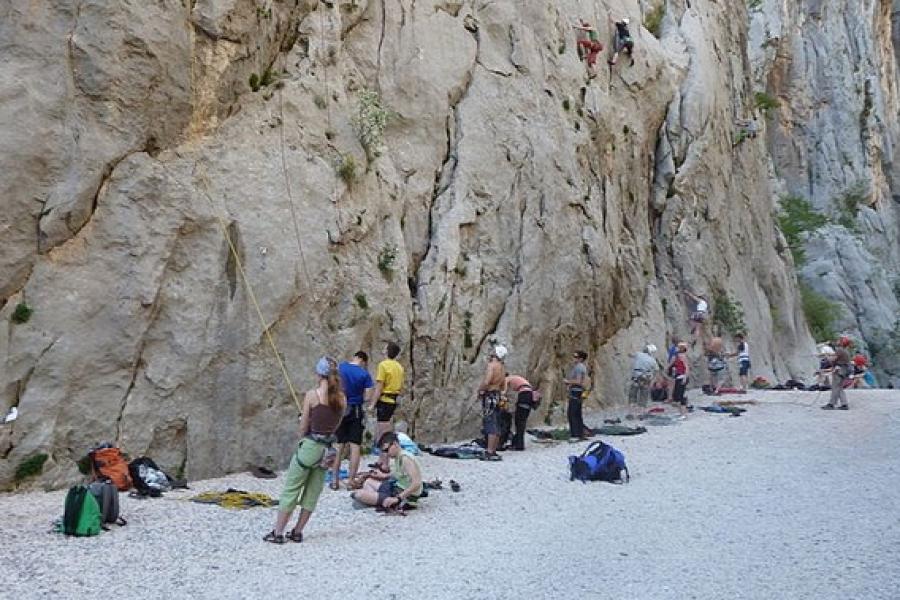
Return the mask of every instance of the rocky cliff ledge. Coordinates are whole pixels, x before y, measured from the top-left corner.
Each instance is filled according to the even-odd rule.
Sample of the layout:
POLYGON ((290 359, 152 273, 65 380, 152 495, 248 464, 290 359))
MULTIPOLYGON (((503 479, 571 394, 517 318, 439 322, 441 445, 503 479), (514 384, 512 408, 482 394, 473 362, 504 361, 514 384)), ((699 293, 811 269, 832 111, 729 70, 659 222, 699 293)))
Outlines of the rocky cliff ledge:
POLYGON ((267 456, 282 457, 295 441, 296 409, 264 333, 271 332, 296 388, 310 386, 314 357, 377 348, 384 338, 400 341, 412 383, 404 398, 405 419, 423 439, 457 438, 476 431, 474 391, 491 339, 510 346, 509 370, 525 373, 553 399, 560 397, 562 371, 575 347, 590 351, 597 397, 606 404, 621 403, 629 353, 648 341, 662 347, 666 333, 687 334, 688 289, 743 312, 757 373, 782 378, 809 375, 814 345, 801 306, 796 270, 810 287, 846 305, 838 326, 882 343, 883 368, 890 369, 898 307, 898 199, 893 153, 897 138, 898 90, 891 2, 876 0, 457 1, 411 0, 170 0, 112 3, 101 0, 42 0, 0 8, 0 187, 3 252, 0 265, 0 406, 18 406, 20 418, 0 429, 0 484, 9 484, 21 462, 39 453, 50 456, 38 482, 57 487, 77 477, 76 461, 91 444, 107 439, 195 478, 236 470, 267 456), (612 43, 612 18, 630 17, 636 57, 608 68, 603 54, 593 79, 577 54, 573 24, 579 17, 597 25, 603 43, 612 43), (829 223, 802 235, 807 262, 797 265, 776 218, 783 196, 806 199, 829 223), (760 135, 748 138, 743 123, 756 117, 760 135), (29 319, 9 318, 22 304, 34 310, 29 319))

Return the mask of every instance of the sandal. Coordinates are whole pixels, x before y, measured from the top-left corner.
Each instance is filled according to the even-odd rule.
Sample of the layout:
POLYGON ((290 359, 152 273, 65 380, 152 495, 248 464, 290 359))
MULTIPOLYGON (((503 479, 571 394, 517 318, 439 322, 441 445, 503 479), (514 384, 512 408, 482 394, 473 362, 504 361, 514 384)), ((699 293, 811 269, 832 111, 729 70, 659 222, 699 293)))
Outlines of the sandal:
POLYGON ((452 491, 454 492, 458 492, 462 489, 459 483, 453 480, 450 480, 450 486, 452 491))
POLYGON ((303 539, 302 531, 297 531, 293 529, 285 536, 287 540, 289 540, 295 543, 302 543, 303 539))
POLYGON ((329 488, 334 491, 338 491, 340 490, 340 486, 339 481, 335 480, 329 483, 329 488))
POLYGON ((263 541, 272 543, 277 544, 284 544, 286 540, 284 536, 276 533, 273 530, 264 536, 263 541))

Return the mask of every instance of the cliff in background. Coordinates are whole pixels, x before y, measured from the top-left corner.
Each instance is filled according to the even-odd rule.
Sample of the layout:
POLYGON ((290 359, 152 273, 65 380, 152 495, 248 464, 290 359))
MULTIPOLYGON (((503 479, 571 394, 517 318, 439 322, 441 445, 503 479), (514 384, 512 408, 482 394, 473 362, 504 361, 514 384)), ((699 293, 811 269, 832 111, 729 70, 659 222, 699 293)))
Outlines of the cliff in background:
MULTIPOLYGON (((11 482, 18 464, 40 452, 50 455, 39 482, 57 487, 77 478, 75 461, 98 440, 115 440, 132 455, 149 454, 162 466, 198 479, 286 455, 296 440, 296 409, 264 332, 270 332, 298 390, 312 385, 314 359, 326 352, 345 357, 360 347, 377 353, 382 339, 399 340, 411 382, 403 401, 403 417, 421 439, 454 439, 475 433, 479 415, 473 393, 492 339, 510 347, 508 367, 542 386, 552 412, 573 348, 590 351, 597 398, 605 404, 621 403, 632 351, 649 341, 663 347, 666 332, 687 335, 690 305, 682 290, 708 294, 716 305, 742 308, 757 375, 807 377, 816 362, 794 275, 846 306, 839 324, 889 348, 897 342, 898 220, 892 154, 899 127, 891 2, 695 0, 550 2, 394 0, 168 0, 112 6, 101 0, 46 0, 0 10, 0 122, 0 199, 4 251, 0 262, 0 406, 19 406, 19 420, 0 429, 0 484, 11 482), (603 42, 611 44, 611 17, 631 17, 636 62, 601 67, 591 80, 576 53, 573 22, 580 17, 598 25, 603 42), (805 236, 807 263, 797 266, 775 219, 780 197, 801 194, 834 222, 805 236), (761 135, 743 140, 740 122, 757 115, 761 135), (638 24, 664 9, 658 38, 638 24), (24 324, 9 319, 22 301, 35 311, 24 324), (846 219, 847 191, 861 196, 846 219)), ((897 372, 884 350, 875 357, 897 372)))

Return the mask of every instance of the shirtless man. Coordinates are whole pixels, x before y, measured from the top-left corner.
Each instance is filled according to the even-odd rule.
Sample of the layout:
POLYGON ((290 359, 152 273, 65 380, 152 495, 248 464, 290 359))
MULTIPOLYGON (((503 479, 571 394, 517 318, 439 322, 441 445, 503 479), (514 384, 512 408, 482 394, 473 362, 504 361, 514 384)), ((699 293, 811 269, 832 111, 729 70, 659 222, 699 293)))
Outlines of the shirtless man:
POLYGON ((482 404, 483 426, 483 432, 487 440, 486 452, 482 459, 489 461, 498 461, 502 458, 496 452, 498 446, 500 429, 500 410, 501 392, 505 383, 505 370, 503 361, 508 352, 505 346, 497 345, 489 356, 485 374, 478 388, 478 395, 482 404))

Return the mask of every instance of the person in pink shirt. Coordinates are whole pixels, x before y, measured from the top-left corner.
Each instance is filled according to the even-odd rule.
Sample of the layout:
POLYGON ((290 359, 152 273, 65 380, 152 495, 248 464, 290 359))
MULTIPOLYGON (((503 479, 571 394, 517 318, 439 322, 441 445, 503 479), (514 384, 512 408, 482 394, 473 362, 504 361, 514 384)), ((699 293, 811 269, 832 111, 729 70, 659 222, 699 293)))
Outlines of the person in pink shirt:
POLYGON ((525 449, 524 438, 528 416, 539 400, 539 394, 524 377, 517 375, 511 375, 507 374, 505 380, 505 393, 511 402, 515 394, 515 407, 514 423, 515 431, 512 443, 512 449, 520 451, 525 449))

